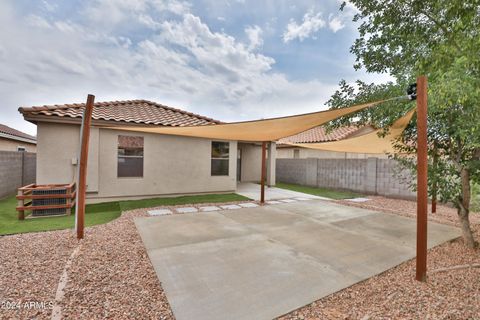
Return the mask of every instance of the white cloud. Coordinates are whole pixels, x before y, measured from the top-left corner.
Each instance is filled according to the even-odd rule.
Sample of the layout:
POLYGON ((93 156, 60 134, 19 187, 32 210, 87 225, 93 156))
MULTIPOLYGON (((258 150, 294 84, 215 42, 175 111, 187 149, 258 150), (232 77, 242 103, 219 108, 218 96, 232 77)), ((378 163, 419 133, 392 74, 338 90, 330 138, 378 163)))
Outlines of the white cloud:
POLYGON ((298 38, 301 41, 309 37, 316 32, 325 26, 326 24, 325 20, 320 16, 322 16, 321 12, 314 13, 314 10, 309 10, 303 17, 303 21, 300 25, 295 21, 293 19, 288 23, 287 28, 283 35, 283 41, 286 43, 293 40, 298 38))
POLYGON ((245 32, 250 42, 248 48, 250 50, 258 49, 259 48, 263 45, 263 41, 262 36, 263 31, 259 26, 255 25, 256 26, 249 26, 245 28, 245 32))
POLYGON ((328 27, 335 33, 345 27, 345 25, 342 20, 339 16, 335 16, 332 14, 329 15, 328 23, 328 27))
MULTIPOLYGON (((68 19, 56 20, 50 17, 17 16, 6 3, 0 3, 0 25, 10 25, 9 32, 0 32, 1 53, 0 58, 0 94, 3 99, 1 108, 4 121, 34 134, 33 127, 24 125, 16 109, 21 106, 62 103, 83 102, 88 93, 95 94, 98 101, 144 98, 149 99, 227 121, 246 119, 265 118, 318 110, 337 86, 316 80, 291 80, 284 74, 273 70, 274 59, 257 51, 262 44, 262 29, 256 25, 244 29, 248 39, 245 43, 228 34, 211 30, 207 24, 188 10, 188 5, 175 12, 187 11, 168 19, 156 15, 149 10, 154 7, 157 12, 172 14, 172 8, 166 1, 148 0, 123 1, 95 0, 95 6, 82 10, 74 23, 68 19), (147 25, 151 30, 145 33, 133 33, 136 37, 131 39, 112 26, 121 21, 128 21, 128 28, 144 30, 147 25), (109 10, 103 28, 88 18, 91 10, 109 10)), ((311 26, 296 34, 296 38, 302 39, 320 26, 319 15, 312 12, 304 20, 311 26)))

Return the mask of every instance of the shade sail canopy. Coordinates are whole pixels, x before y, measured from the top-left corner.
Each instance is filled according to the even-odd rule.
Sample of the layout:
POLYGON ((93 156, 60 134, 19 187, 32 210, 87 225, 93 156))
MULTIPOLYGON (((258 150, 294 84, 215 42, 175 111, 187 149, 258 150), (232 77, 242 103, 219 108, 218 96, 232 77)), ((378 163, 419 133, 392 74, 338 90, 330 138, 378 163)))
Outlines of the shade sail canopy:
POLYGON ((378 129, 372 132, 362 135, 337 141, 321 143, 313 143, 289 144, 289 145, 319 150, 340 152, 361 153, 372 153, 376 154, 387 153, 396 153, 394 147, 394 143, 398 141, 414 114, 417 108, 413 108, 402 117, 395 121, 390 128, 389 132, 386 136, 382 137, 378 135, 383 129, 378 129))
POLYGON ((198 126, 170 127, 142 127, 134 126, 108 127, 111 129, 124 130, 138 132, 154 133, 172 135, 227 140, 252 141, 256 142, 263 141, 273 141, 302 132, 330 121, 349 114, 368 108, 383 102, 383 100, 344 108, 285 117, 243 122, 198 126))

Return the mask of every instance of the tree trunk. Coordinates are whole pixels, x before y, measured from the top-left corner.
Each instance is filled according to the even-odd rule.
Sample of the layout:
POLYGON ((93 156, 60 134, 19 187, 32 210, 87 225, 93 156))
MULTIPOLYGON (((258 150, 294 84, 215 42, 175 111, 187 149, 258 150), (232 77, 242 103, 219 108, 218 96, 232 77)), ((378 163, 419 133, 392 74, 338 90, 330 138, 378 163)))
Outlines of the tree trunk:
POLYGON ((464 241, 467 247, 471 248, 475 248, 477 245, 476 241, 475 241, 470 227, 469 216, 469 210, 471 193, 470 188, 470 174, 467 168, 463 167, 461 170, 461 189, 462 193, 460 199, 457 214, 458 212, 459 219, 464 241))

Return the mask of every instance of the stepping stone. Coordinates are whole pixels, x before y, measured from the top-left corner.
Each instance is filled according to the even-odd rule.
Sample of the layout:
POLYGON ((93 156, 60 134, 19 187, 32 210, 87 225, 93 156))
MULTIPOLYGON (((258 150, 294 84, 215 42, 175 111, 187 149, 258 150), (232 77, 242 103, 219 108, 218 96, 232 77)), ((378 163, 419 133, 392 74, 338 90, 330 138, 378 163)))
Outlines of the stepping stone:
POLYGON ((179 208, 174 209, 179 213, 193 213, 198 212, 198 209, 194 207, 183 207, 179 208))
POLYGON ((248 202, 246 203, 240 203, 239 206, 246 208, 250 208, 257 207, 259 206, 255 203, 248 202))
POLYGON ((304 201, 315 200, 311 198, 297 197, 292 199, 300 201, 304 201))
POLYGON ((298 202, 296 201, 298 200, 290 199, 282 199, 278 201, 280 201, 286 203, 298 202))
POLYGON ((269 200, 271 201, 266 201, 267 204, 281 204, 282 202, 274 200, 269 200))
POLYGON ((241 209, 242 207, 238 205, 234 205, 234 204, 232 205, 221 205, 220 207, 223 209, 228 210, 241 209))
POLYGON ((354 198, 350 199, 345 199, 346 201, 355 202, 366 202, 371 200, 372 199, 364 198, 354 198))
POLYGON ((199 208, 201 212, 208 212, 221 210, 221 208, 216 206, 204 206, 206 207, 201 207, 199 208))
POLYGON ((172 214, 173 212, 171 210, 167 209, 158 209, 154 210, 150 210, 149 209, 148 214, 153 216, 164 215, 172 214))

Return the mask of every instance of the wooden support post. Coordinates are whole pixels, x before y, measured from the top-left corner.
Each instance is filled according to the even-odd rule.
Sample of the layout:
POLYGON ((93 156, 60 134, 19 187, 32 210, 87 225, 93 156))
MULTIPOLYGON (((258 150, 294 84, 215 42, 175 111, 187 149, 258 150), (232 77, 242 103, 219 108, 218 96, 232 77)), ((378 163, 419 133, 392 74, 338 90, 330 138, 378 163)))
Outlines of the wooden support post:
MULTIPOLYGON (((72 197, 67 197, 66 200, 66 204, 68 207, 66 209, 66 213, 67 215, 71 215, 72 207, 72 197)), ((66 194, 72 194, 72 188, 70 184, 66 189, 66 194)))
POLYGON ((261 159, 262 163, 261 168, 261 195, 260 200, 261 204, 264 204, 265 202, 265 189, 266 169, 266 142, 262 142, 262 154, 261 159))
POLYGON ((83 115, 81 131, 81 139, 80 160, 78 172, 78 183, 76 207, 76 223, 77 239, 83 239, 84 235, 84 222, 85 208, 86 186, 87 165, 90 131, 91 121, 95 97, 89 94, 87 98, 86 107, 83 115))
POLYGON ((417 233, 416 256, 416 280, 426 282, 427 260, 427 225, 428 203, 428 188, 427 184, 428 180, 427 172, 428 168, 427 137, 427 80, 426 76, 419 76, 417 79, 417 233))
MULTIPOLYGON (((431 211, 432 213, 436 213, 437 202, 437 198, 438 190, 436 176, 432 188, 432 196, 431 211)), ((433 159, 432 163, 433 169, 433 171, 435 175, 440 174, 437 172, 438 160, 437 147, 435 142, 434 141, 433 159)))
MULTIPOLYGON (((17 209, 18 211, 18 220, 24 220, 25 218, 25 214, 23 209, 17 209)), ((26 201, 22 198, 18 198, 17 196, 17 207, 21 207, 20 208, 24 207, 24 202, 26 201)), ((19 189, 17 192, 18 197, 23 196, 23 191, 19 189)))

